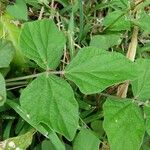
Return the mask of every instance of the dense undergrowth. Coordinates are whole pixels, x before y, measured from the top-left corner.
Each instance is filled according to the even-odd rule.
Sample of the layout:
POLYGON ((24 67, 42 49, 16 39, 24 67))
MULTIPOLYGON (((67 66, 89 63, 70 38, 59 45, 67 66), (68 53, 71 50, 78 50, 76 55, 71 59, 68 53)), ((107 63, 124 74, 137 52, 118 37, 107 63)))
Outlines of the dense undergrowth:
POLYGON ((150 84, 150 26, 150 0, 44 0, 1 0, 0 5, 0 107, 0 150, 71 150, 150 150, 150 84))

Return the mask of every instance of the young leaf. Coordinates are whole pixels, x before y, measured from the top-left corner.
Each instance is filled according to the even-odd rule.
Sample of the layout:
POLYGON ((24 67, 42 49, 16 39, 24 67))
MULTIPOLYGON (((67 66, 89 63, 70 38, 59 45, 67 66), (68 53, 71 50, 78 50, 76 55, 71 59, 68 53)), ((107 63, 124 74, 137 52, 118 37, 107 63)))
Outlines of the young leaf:
POLYGON ((144 112, 146 120, 146 130, 149 135, 150 135, 150 106, 144 106, 144 112))
POLYGON ((125 12, 118 10, 116 11, 114 11, 110 13, 105 17, 103 21, 103 25, 110 30, 115 31, 130 30, 131 25, 130 21, 129 16, 125 15, 125 12))
POLYGON ((5 81, 1 73, 0 74, 0 106, 1 106, 5 103, 6 99, 6 92, 5 81))
POLYGON ((99 150, 100 140, 95 136, 93 132, 87 129, 81 129, 81 131, 80 131, 75 139, 73 146, 73 150, 99 150))
POLYGON ((102 91, 108 87, 114 84, 122 82, 126 80, 131 80, 134 76, 135 78, 135 73, 136 71, 132 63, 122 55, 118 53, 112 53, 100 50, 96 48, 92 47, 87 47, 89 48, 82 48, 77 55, 72 61, 66 68, 65 71, 65 76, 76 84, 84 94, 90 94, 97 93, 102 91))
POLYGON ((28 12, 26 4, 24 0, 16 0, 16 3, 13 5, 11 5, 7 6, 7 12, 11 15, 17 19, 27 20, 28 18, 28 13, 27 15, 28 12))
POLYGON ((70 140, 72 140, 73 139, 75 134, 78 127, 78 105, 74 97, 73 91, 72 90, 68 83, 64 80, 56 76, 51 75, 47 77, 46 75, 42 75, 36 79, 29 85, 23 91, 20 98, 21 107, 27 112, 29 117, 37 124, 42 123, 53 129, 57 132, 64 135, 64 136, 70 140))
POLYGON ((25 55, 30 59, 34 60, 41 68, 46 69, 55 69, 58 65, 62 56, 63 52, 63 48, 65 44, 65 38, 62 32, 59 31, 56 26, 52 20, 44 19, 42 20, 35 21, 33 22, 25 23, 20 37, 20 46, 22 49, 25 55))
POLYGON ((137 105, 130 100, 121 100, 109 99, 105 102, 104 107, 104 123, 103 125, 107 135, 111 150, 139 150, 142 143, 145 131, 144 119, 140 110, 137 105))
POLYGON ((150 98, 150 91, 149 93, 150 85, 150 60, 148 59, 138 59, 136 62, 136 66, 138 70, 138 75, 137 73, 138 78, 130 83, 132 84, 132 88, 134 96, 134 97, 142 100, 146 100, 150 98))
POLYGON ((8 139, 4 141, 0 142, 0 149, 3 150, 23 150, 27 149, 32 142, 32 139, 35 131, 33 130, 30 131, 26 133, 26 134, 11 138, 8 139))
POLYGON ((106 50, 111 47, 115 45, 116 45, 120 44, 121 40, 120 38, 120 34, 106 34, 104 35, 97 35, 92 37, 90 44, 90 46, 96 47, 101 49, 106 50))
POLYGON ((8 67, 13 58, 14 50, 14 48, 11 42, 4 40, 0 39, 0 68, 4 68, 8 67))

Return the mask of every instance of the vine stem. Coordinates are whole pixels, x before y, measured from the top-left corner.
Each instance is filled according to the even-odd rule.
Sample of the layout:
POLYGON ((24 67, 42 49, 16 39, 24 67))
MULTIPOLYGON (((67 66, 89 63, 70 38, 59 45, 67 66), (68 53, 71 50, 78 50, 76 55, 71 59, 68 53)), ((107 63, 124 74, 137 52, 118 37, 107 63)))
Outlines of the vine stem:
MULTIPOLYGON (((129 45, 126 57, 132 61, 134 62, 136 53, 136 51, 138 43, 138 34, 139 30, 138 26, 134 26, 132 35, 130 44, 129 45)), ((126 98, 128 90, 129 85, 129 81, 126 81, 126 82, 119 86, 117 92, 117 96, 121 97, 122 98, 126 98)), ((139 12, 135 12, 135 18, 137 18, 137 13, 139 12)), ((139 3, 139 0, 135 0, 135 3, 139 3)))
POLYGON ((45 72, 34 74, 21 77, 12 78, 10 79, 6 79, 6 83, 11 82, 23 80, 34 78, 35 78, 42 75, 43 74, 47 74, 45 75, 49 74, 47 75, 52 74, 59 74, 63 75, 64 73, 64 71, 45 71, 45 72))

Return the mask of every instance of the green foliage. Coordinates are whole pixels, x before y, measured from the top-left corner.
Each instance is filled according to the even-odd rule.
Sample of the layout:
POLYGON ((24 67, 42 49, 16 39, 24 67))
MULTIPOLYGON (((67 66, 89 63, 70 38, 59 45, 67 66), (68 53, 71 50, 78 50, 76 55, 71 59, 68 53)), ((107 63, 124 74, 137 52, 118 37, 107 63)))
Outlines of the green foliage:
POLYGON ((99 35, 93 36, 91 40, 90 45, 91 46, 99 48, 103 50, 108 50, 108 48, 112 47, 112 46, 120 44, 121 40, 120 37, 122 36, 119 34, 106 34, 104 35, 99 35))
POLYGON ((114 31, 130 30, 131 26, 130 17, 128 15, 127 16, 125 12, 118 10, 111 12, 105 17, 103 21, 103 25, 107 28, 109 28, 109 30, 114 31))
POLYGON ((49 70, 50 69, 55 69, 58 65, 63 54, 63 49, 65 42, 65 38, 62 32, 59 31, 56 26, 52 20, 44 19, 44 20, 25 23, 20 36, 20 46, 27 57, 35 61, 41 68, 49 70))
POLYGON ((63 134, 67 139, 72 140, 78 127, 78 106, 73 94, 73 92, 71 88, 64 80, 59 78, 55 76, 52 76, 42 75, 35 80, 30 84, 28 86, 22 93, 20 99, 21 107, 25 110, 27 114, 31 119, 38 126, 39 123, 42 123, 53 129, 57 132, 63 134))
POLYGON ((150 33, 150 27, 149 29, 150 21, 150 12, 149 14, 147 13, 143 13, 140 17, 137 23, 140 28, 141 26, 142 31, 143 29, 145 33, 150 33))
POLYGON ((144 112, 146 119, 146 130, 149 135, 150 135, 150 114, 149 116, 150 112, 150 106, 146 105, 144 108, 144 112))
POLYGON ((24 149, 43 150, 49 149, 56 150, 102 150, 106 149, 115 150, 148 150, 150 146, 150 91, 150 63, 149 13, 149 0, 141 1, 136 4, 131 0, 120 0, 84 1, 80 0, 76 1, 58 0, 22 0, 10 1, 1 0, 0 5, 0 106, 0 149, 5 149, 26 150, 24 149), (128 59, 136 50, 137 46, 137 53, 133 62, 128 59), (124 93, 127 94, 126 98, 118 97, 124 93))
POLYGON ((14 50, 14 48, 11 42, 4 40, 0 39, 0 59, 1 57, 0 62, 0 68, 4 68, 8 67, 13 58, 14 50))
POLYGON ((107 99, 107 100, 104 105, 104 117, 105 115, 104 122, 104 128, 107 134, 110 145, 111 150, 120 150, 120 149, 124 150, 128 149, 129 150, 138 150, 140 147, 142 143, 144 135, 145 129, 144 123, 144 119, 140 110, 137 105, 130 100, 119 101, 119 99, 115 99, 110 98, 112 99, 107 99), (117 147, 116 145, 117 142, 117 147))
POLYGON ((79 53, 77 55, 72 61, 66 68, 65 71, 65 75, 68 79, 73 81, 74 83, 78 85, 81 91, 85 94, 91 94, 101 92, 108 87, 114 84, 116 84, 122 82, 126 80, 132 80, 135 76, 136 71, 132 63, 128 60, 122 55, 118 53, 114 53, 108 52, 92 47, 88 47, 86 48, 80 49, 79 53))
POLYGON ((19 40, 20 32, 20 28, 17 27, 13 22, 12 17, 11 17, 7 14, 6 14, 2 16, 1 21, 4 32, 3 34, 6 34, 6 39, 11 41, 12 42, 14 47, 15 47, 15 55, 13 59, 13 61, 15 64, 15 65, 19 66, 23 66, 25 62, 25 60, 22 53, 21 48, 19 46, 19 42, 18 44, 19 40))
POLYGON ((95 136, 93 132, 87 129, 81 129, 81 131, 80 131, 75 139, 73 146, 73 150, 82 150, 84 149, 89 150, 93 149, 94 150, 98 150, 99 148, 100 140, 95 136))
POLYGON ((14 5, 10 6, 7 7, 7 12, 12 16, 16 18, 16 19, 27 20, 28 16, 27 14, 28 12, 26 4, 24 0, 16 0, 16 3, 14 5))
POLYGON ((121 9, 125 10, 129 8, 130 6, 130 1, 132 0, 127 1, 129 0, 111 0, 111 2, 116 9, 121 9))
POLYGON ((150 79, 149 81, 150 73, 150 60, 148 59, 138 59, 136 62, 136 66, 138 70, 138 78, 132 82, 132 86, 134 97, 138 99, 145 100, 149 99, 150 98, 150 94, 149 90, 150 86, 150 79))
POLYGON ((6 84, 5 86, 5 81, 2 75, 0 73, 0 106, 2 106, 6 100, 6 86, 5 88, 6 84))

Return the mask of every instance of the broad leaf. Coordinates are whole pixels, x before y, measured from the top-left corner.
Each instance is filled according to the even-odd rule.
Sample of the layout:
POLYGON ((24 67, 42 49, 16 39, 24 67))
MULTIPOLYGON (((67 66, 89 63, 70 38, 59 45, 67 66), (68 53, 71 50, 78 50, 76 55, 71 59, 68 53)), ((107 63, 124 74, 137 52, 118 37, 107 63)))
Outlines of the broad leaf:
POLYGON ((20 98, 21 107, 26 111, 28 115, 37 125, 40 123, 47 125, 48 127, 53 129, 57 132, 63 134, 64 136, 70 140, 72 140, 75 134, 78 127, 78 105, 74 97, 73 91, 66 81, 56 76, 46 76, 46 74, 41 76, 36 79, 29 85, 23 91, 20 98))
POLYGON ((96 47, 101 49, 106 50, 111 47, 115 45, 116 45, 120 44, 121 40, 120 38, 120 34, 106 34, 104 35, 97 35, 92 37, 90 44, 90 46, 96 47))
POLYGON ((0 106, 1 106, 5 103, 6 99, 6 88, 5 81, 1 73, 0 74, 0 106))
POLYGON ((28 13, 27 15, 28 12, 26 4, 24 0, 16 0, 16 3, 13 5, 11 5, 7 6, 7 11, 9 14, 17 19, 27 20, 28 18, 28 13))
POLYGON ((82 92, 86 94, 90 94, 97 93, 102 91, 108 87, 117 83, 119 83, 123 81, 132 79, 135 75, 136 71, 132 63, 122 55, 118 53, 113 53, 100 50, 96 48, 90 47, 81 49, 77 55, 67 67, 66 67, 65 71, 65 75, 68 79, 72 81, 79 87, 82 92))
POLYGON ((118 10, 116 11, 114 11, 110 13, 105 17, 103 21, 103 25, 107 28, 107 26, 109 30, 115 31, 130 30, 131 25, 129 16, 125 15, 125 12, 118 10))
POLYGON ((98 137, 95 136, 93 132, 87 129, 81 129, 81 131, 80 131, 75 139, 73 146, 73 150, 99 150, 100 140, 99 141, 98 137))
POLYGON ((11 42, 4 40, 0 39, 0 68, 4 68, 8 67, 13 58, 14 50, 14 48, 11 42))
POLYGON ((33 130, 30 131, 26 133, 26 134, 11 138, 8 139, 4 141, 0 142, 0 149, 3 150, 23 150, 27 149, 32 142, 32 139, 35 131, 33 130))
POLYGON ((150 60, 148 59, 138 59, 136 62, 136 66, 138 70, 138 75, 137 73, 138 78, 132 82, 132 87, 133 93, 135 98, 139 99, 144 100, 150 99, 150 90, 149 92, 150 86, 150 60))
POLYGON ((27 122, 33 127, 47 138, 49 138, 49 139, 55 148, 57 150, 65 150, 63 143, 62 143, 55 132, 51 129, 43 127, 41 124, 36 124, 36 122, 33 122, 35 121, 31 119, 33 118, 29 118, 27 112, 20 107, 22 106, 20 106, 15 102, 13 101, 15 100, 9 100, 7 99, 6 103, 13 109, 27 122))
POLYGON ((146 130, 149 135, 150 135, 150 106, 149 105, 145 105, 147 106, 144 106, 144 113, 146 120, 146 130))
POLYGON ((44 69, 55 69, 58 65, 63 54, 63 48, 65 44, 65 38, 62 32, 59 31, 56 26, 52 20, 44 19, 42 20, 35 21, 33 22, 25 23, 20 37, 20 45, 25 55, 30 59, 34 60, 38 65, 44 69))
POLYGON ((105 130, 107 135, 111 150, 139 150, 142 143, 145 131, 144 119, 141 112, 140 108, 134 103, 130 100, 125 100, 107 99, 107 100, 104 105, 104 130, 105 130))

